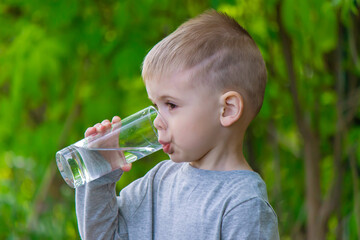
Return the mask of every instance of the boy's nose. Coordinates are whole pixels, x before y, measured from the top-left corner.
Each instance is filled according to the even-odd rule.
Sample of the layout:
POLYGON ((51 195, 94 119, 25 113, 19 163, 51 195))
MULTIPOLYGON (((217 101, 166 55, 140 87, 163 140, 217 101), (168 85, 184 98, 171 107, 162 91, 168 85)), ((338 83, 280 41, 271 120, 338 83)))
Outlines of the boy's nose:
POLYGON ((166 121, 164 119, 160 114, 159 112, 154 120, 154 125, 157 130, 165 130, 167 127, 166 121))

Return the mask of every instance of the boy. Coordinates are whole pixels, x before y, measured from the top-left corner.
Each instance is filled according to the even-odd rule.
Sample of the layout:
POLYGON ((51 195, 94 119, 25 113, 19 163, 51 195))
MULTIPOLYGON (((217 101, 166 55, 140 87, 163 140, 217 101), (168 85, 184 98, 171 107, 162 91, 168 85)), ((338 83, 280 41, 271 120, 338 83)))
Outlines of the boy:
MULTIPOLYGON (((259 175, 253 171, 246 161, 242 152, 244 135, 247 127, 260 110, 263 100, 266 82, 266 68, 261 54, 252 38, 236 21, 225 15, 214 11, 208 11, 203 14, 183 24, 173 33, 161 41, 149 52, 144 61, 142 74, 149 98, 157 108, 160 114, 154 121, 164 152, 168 154, 171 160, 161 162, 141 178, 132 183, 121 191, 119 197, 116 197, 115 186, 123 171, 129 171, 132 166, 128 165, 101 178, 76 189, 76 208, 80 234, 83 239, 279 239, 276 215, 268 202, 265 184, 259 175)), ((121 120, 115 116, 111 122, 106 120, 86 130, 85 136, 99 133, 111 127, 111 124, 121 120)))

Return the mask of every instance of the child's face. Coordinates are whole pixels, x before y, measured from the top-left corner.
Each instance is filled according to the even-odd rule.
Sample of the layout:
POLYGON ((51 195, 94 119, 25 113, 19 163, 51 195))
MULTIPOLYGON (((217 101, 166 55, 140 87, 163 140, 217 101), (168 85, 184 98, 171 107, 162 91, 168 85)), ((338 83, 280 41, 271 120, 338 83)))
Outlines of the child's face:
POLYGON ((159 141, 163 146, 164 153, 167 153, 174 162, 192 162, 200 160, 204 160, 215 147, 218 140, 219 142, 219 131, 221 127, 219 119, 220 111, 218 94, 206 87, 202 86, 194 86, 196 84, 191 84, 189 78, 189 72, 181 72, 183 73, 171 75, 167 78, 157 79, 145 82, 149 98, 157 107, 161 116, 155 120, 155 126, 158 130, 159 137, 159 141))

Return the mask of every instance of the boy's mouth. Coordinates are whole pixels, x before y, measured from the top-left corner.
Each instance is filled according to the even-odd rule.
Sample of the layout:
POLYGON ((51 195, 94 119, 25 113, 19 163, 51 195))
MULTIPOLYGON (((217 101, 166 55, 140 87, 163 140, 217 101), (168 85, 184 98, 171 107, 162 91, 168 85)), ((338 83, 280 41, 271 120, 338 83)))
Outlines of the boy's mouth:
POLYGON ((171 144, 167 142, 159 141, 159 142, 162 146, 164 152, 168 154, 170 153, 170 150, 171 144))
POLYGON ((167 144, 163 145, 163 151, 168 154, 170 153, 170 144, 167 144))

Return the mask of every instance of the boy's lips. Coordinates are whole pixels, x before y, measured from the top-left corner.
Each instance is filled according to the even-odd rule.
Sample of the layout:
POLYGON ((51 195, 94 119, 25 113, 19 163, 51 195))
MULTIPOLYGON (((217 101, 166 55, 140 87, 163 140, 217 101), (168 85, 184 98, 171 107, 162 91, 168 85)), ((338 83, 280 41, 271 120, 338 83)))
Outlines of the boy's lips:
POLYGON ((168 154, 170 153, 170 150, 171 144, 168 142, 159 141, 159 142, 162 146, 164 152, 168 154))
POLYGON ((167 144, 163 145, 163 151, 168 154, 170 153, 170 144, 167 144))

